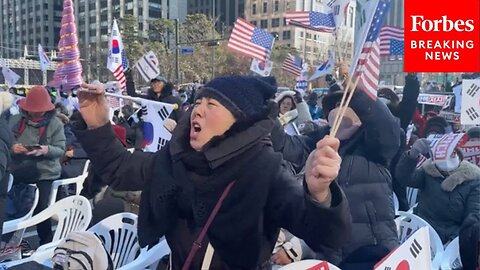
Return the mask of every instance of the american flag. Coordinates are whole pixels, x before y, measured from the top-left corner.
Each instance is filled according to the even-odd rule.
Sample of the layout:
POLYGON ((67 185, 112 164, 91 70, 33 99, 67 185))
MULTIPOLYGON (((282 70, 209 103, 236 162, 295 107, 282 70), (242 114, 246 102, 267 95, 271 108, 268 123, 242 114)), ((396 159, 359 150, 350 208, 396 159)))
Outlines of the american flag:
POLYGON ((270 34, 260 28, 258 28, 241 18, 238 18, 235 24, 230 38, 228 44, 228 48, 236 51, 244 55, 263 61, 267 61, 270 55, 273 45, 274 41, 274 37, 270 34))
POLYGON ((290 73, 296 76, 300 76, 302 73, 302 60, 300 57, 291 55, 292 54, 288 54, 286 59, 285 60, 282 65, 282 69, 285 71, 290 73))
POLYGON ((384 20, 389 9, 390 8, 391 0, 380 0, 377 5, 371 25, 370 25, 366 39, 361 51, 356 69, 355 75, 359 80, 359 86, 375 101, 377 97, 377 89, 379 81, 380 65, 380 42, 379 33, 384 20))
POLYGON ((404 28, 401 28, 389 26, 383 26, 380 32, 380 56, 400 56, 404 55, 404 28))
POLYGON ((316 31, 323 32, 327 32, 331 33, 335 31, 335 19, 333 13, 325 13, 309 11, 291 11, 287 12, 285 17, 287 24, 309 29, 316 31))

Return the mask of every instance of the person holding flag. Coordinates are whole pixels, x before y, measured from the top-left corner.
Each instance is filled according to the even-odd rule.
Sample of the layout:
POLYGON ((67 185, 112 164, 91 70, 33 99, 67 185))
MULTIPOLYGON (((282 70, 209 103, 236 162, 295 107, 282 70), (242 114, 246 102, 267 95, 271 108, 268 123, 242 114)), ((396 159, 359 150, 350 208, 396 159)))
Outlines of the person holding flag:
MULTIPOLYGON (((435 230, 444 244, 448 243, 459 235, 459 231, 469 225, 480 221, 480 167, 463 160, 463 153, 455 145, 449 146, 445 154, 441 154, 440 147, 431 146, 429 139, 420 139, 415 142, 410 150, 404 153, 396 168, 396 178, 406 186, 419 189, 419 194, 417 198, 418 206, 414 208, 414 213, 429 223, 435 230), (416 169, 420 157, 428 155, 432 156, 420 168, 416 169)), ((458 136, 459 134, 448 134, 444 136, 458 136)))
POLYGON ((172 112, 168 121, 166 122, 172 122, 168 124, 174 126, 181 118, 183 114, 183 110, 179 109, 183 103, 180 98, 173 95, 174 85, 170 82, 164 77, 159 75, 150 81, 150 87, 148 90, 146 95, 136 93, 135 83, 130 68, 126 73, 126 84, 127 94, 132 97, 136 97, 154 101, 172 104, 176 104, 177 109, 172 112))
POLYGON ((198 94, 191 114, 181 120, 171 140, 160 150, 154 153, 135 152, 130 153, 114 140, 114 134, 108 118, 108 109, 102 85, 82 85, 87 89, 79 94, 80 110, 85 121, 76 130, 77 137, 92 161, 94 170, 99 173, 102 180, 116 190, 134 190, 143 189, 138 221, 138 238, 140 246, 152 245, 165 235, 171 250, 170 269, 262 269, 270 266, 270 257, 278 236, 279 228, 284 228, 305 240, 310 247, 317 249, 323 246, 338 248, 349 238, 351 224, 346 199, 335 181, 341 161, 337 151, 339 141, 334 138, 326 138, 320 141, 307 162, 304 185, 284 168, 282 156, 274 152, 268 139, 272 126, 271 116, 276 112, 275 104, 268 103, 276 91, 276 87, 259 77, 239 76, 227 76, 214 79, 207 83, 198 94))
MULTIPOLYGON (((373 269, 373 265, 386 255, 398 244, 391 186, 392 178, 389 172, 389 164, 398 151, 400 144, 400 128, 398 119, 393 116, 383 102, 379 100, 372 100, 362 89, 356 89, 344 117, 341 121, 337 136, 341 143, 339 150, 342 160, 340 171, 336 181, 345 192, 350 205, 352 220, 352 237, 341 249, 333 250, 326 248, 319 254, 317 259, 327 260, 345 270, 373 269)), ((343 95, 342 91, 331 91, 340 88, 339 84, 334 83, 330 93, 325 96, 322 101, 322 107, 329 125, 318 129, 304 136, 288 136, 278 122, 272 133, 272 142, 275 150, 282 153, 285 160, 294 164, 304 164, 310 154, 315 148, 316 143, 329 133, 334 122, 335 116, 341 110, 338 106, 343 95)))

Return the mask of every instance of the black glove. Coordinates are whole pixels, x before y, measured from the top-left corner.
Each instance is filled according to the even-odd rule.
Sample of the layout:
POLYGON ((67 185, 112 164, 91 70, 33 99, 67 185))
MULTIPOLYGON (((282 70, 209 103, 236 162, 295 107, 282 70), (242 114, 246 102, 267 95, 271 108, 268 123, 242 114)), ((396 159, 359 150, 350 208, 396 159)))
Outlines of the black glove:
POLYGON ((302 103, 303 102, 303 98, 301 93, 300 92, 295 90, 294 100, 296 104, 302 103))
POLYGON ((417 158, 421 155, 427 155, 430 151, 430 141, 427 139, 423 138, 415 141, 415 142, 412 146, 411 150, 409 151, 408 152, 408 156, 412 158, 417 158))
POLYGON ((405 88, 407 89, 416 88, 414 89, 419 89, 420 87, 420 82, 419 82, 417 77, 415 73, 409 73, 405 78, 405 88))
POLYGON ((271 120, 278 121, 279 111, 279 107, 278 103, 272 100, 270 100, 267 105, 268 116, 271 120))

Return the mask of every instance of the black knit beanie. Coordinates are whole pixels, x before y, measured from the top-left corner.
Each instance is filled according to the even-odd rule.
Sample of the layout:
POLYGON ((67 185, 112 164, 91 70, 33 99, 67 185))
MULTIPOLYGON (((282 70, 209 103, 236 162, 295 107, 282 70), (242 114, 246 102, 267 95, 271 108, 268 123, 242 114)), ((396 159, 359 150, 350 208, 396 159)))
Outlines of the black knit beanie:
POLYGON ((256 117, 261 114, 265 113, 266 105, 276 92, 276 80, 272 77, 265 77, 267 78, 248 76, 226 76, 216 78, 204 85, 197 95, 196 99, 207 98, 212 98, 218 101, 230 111, 237 120, 247 120, 256 117))
POLYGON ((480 127, 478 126, 474 127, 473 127, 469 129, 467 133, 469 138, 480 138, 480 127))

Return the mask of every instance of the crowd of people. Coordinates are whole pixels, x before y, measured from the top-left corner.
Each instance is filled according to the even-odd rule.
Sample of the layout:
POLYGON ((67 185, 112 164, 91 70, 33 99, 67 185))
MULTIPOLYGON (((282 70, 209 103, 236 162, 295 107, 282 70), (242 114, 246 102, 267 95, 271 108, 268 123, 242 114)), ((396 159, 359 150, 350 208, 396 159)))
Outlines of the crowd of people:
MULTIPOLYGON (((378 99, 374 100, 357 88, 334 137, 329 136, 337 115, 346 84, 329 75, 326 79, 330 90, 324 95, 313 93, 303 95, 298 91, 279 92, 274 77, 226 76, 215 78, 198 88, 175 90, 175 86, 161 75, 153 79, 146 94, 138 94, 130 72, 127 72, 127 95, 176 105, 176 109, 163 124, 173 135, 168 144, 155 153, 144 152, 142 112, 128 101, 111 119, 104 87, 101 83, 84 84, 77 93, 79 106, 72 111, 57 103, 46 87, 34 86, 18 104, 20 111, 16 114, 9 110, 13 99, 9 93, 0 91, 0 220, 9 220, 9 216, 4 213, 9 198, 6 184, 11 173, 15 184, 36 184, 40 197, 35 213, 46 209, 53 180, 81 175, 87 159, 92 163, 81 194, 91 200, 94 207, 92 225, 113 214, 126 211, 138 214, 138 239, 141 246, 152 245, 165 236, 171 250, 168 263, 172 269, 201 269, 207 260, 212 269, 267 269, 305 259, 325 260, 345 270, 373 269, 374 265, 399 245, 393 196, 398 198, 400 211, 409 211, 406 187, 417 188, 419 193, 413 213, 427 221, 435 230, 445 245, 459 236, 463 270, 479 269, 480 167, 463 159, 462 150, 456 149, 447 159, 435 160, 428 135, 466 132, 470 141, 480 141, 480 127, 473 127, 468 130, 456 130, 442 117, 432 112, 421 116, 417 100, 420 90, 420 83, 414 74, 406 75, 402 98, 389 88, 378 89, 378 99), (421 158, 428 159, 421 167, 416 166, 421 158)), ((41 244, 48 243, 52 237, 51 221, 36 225, 41 244)))

